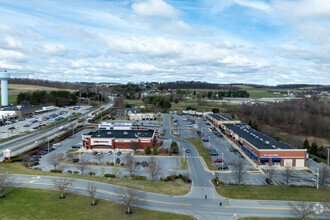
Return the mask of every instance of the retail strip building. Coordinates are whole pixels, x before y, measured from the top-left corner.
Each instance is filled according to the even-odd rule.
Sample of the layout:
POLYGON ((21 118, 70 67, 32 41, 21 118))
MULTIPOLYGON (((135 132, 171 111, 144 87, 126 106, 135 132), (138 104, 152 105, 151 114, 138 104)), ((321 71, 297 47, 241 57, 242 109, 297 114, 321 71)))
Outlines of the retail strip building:
POLYGON ((211 122, 225 135, 233 141, 239 147, 258 165, 278 166, 282 166, 289 165, 294 167, 301 168, 306 167, 306 149, 297 149, 285 143, 274 139, 254 129, 247 125, 233 119, 224 114, 211 114, 207 116, 211 122))

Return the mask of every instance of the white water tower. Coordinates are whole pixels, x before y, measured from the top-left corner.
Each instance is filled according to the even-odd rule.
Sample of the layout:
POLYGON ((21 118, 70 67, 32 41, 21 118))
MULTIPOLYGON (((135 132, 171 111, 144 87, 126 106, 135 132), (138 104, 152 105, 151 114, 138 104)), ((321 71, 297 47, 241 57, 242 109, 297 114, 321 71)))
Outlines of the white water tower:
POLYGON ((6 71, 8 70, 0 69, 0 73, 1 87, 1 105, 3 106, 7 106, 8 104, 8 81, 10 77, 10 74, 6 71))

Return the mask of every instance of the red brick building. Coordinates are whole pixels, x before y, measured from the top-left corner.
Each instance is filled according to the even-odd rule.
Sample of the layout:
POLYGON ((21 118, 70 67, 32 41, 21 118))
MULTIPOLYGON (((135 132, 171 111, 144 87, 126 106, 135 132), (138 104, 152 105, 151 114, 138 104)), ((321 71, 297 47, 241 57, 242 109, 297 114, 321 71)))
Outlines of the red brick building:
POLYGON ((139 130, 107 130, 99 129, 101 130, 92 131, 88 133, 82 135, 82 143, 84 148, 89 149, 117 149, 115 148, 124 149, 130 149, 136 146, 137 143, 139 149, 146 149, 148 145, 151 149, 154 146, 158 147, 162 145, 162 141, 157 139, 155 135, 155 131, 151 129, 139 130))
POLYGON ((249 126, 245 124, 240 123, 236 124, 222 124, 220 128, 222 132, 239 146, 256 164, 261 165, 267 165, 271 166, 276 165, 282 166, 289 165, 295 167, 306 167, 306 149, 297 149, 283 142, 275 140, 260 132, 253 129, 249 126))

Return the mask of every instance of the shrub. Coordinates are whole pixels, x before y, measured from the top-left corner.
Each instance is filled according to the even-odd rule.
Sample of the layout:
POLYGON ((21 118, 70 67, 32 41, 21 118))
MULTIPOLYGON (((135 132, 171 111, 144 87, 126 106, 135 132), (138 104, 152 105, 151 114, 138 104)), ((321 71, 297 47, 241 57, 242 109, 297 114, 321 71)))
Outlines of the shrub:
POLYGON ((95 175, 95 172, 89 172, 90 177, 91 176, 95 175))
POLYGON ((51 170, 50 171, 50 172, 57 173, 62 173, 63 170, 59 169, 53 169, 51 170))
POLYGON ((151 150, 149 146, 147 146, 145 152, 145 153, 149 155, 150 153, 151 155, 151 150))
POLYGON ((154 146, 152 152, 155 156, 156 155, 158 154, 158 150, 156 146, 154 146))
POLYGON ((12 160, 10 159, 6 159, 5 162, 8 163, 12 163, 12 160))
POLYGON ((114 162, 111 162, 110 165, 113 166, 114 166, 114 162))
POLYGON ((110 165, 110 162, 106 162, 106 165, 110 165))
POLYGON ((134 176, 134 180, 146 180, 146 176, 134 176))
POLYGON ((188 176, 184 175, 183 174, 181 179, 186 183, 191 183, 192 182, 190 178, 188 176))
POLYGON ((73 171, 73 174, 79 174, 79 171, 73 171))
POLYGON ((303 188, 316 188, 316 186, 308 185, 299 185, 291 184, 290 187, 294 187, 303 188))
POLYGON ((122 166, 124 166, 124 163, 119 164, 122 166))
POLYGON ((104 174, 104 177, 109 178, 110 177, 111 178, 115 178, 115 174, 104 174))
POLYGON ((70 170, 66 171, 70 174, 72 174, 72 170, 70 170))

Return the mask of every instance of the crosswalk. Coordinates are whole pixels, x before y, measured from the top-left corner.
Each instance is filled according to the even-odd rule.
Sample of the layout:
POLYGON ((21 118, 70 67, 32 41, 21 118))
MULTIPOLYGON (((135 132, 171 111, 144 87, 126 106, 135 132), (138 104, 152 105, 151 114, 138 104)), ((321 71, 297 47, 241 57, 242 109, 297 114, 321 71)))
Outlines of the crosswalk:
POLYGON ((202 157, 198 156, 186 156, 187 159, 200 159, 202 157))

